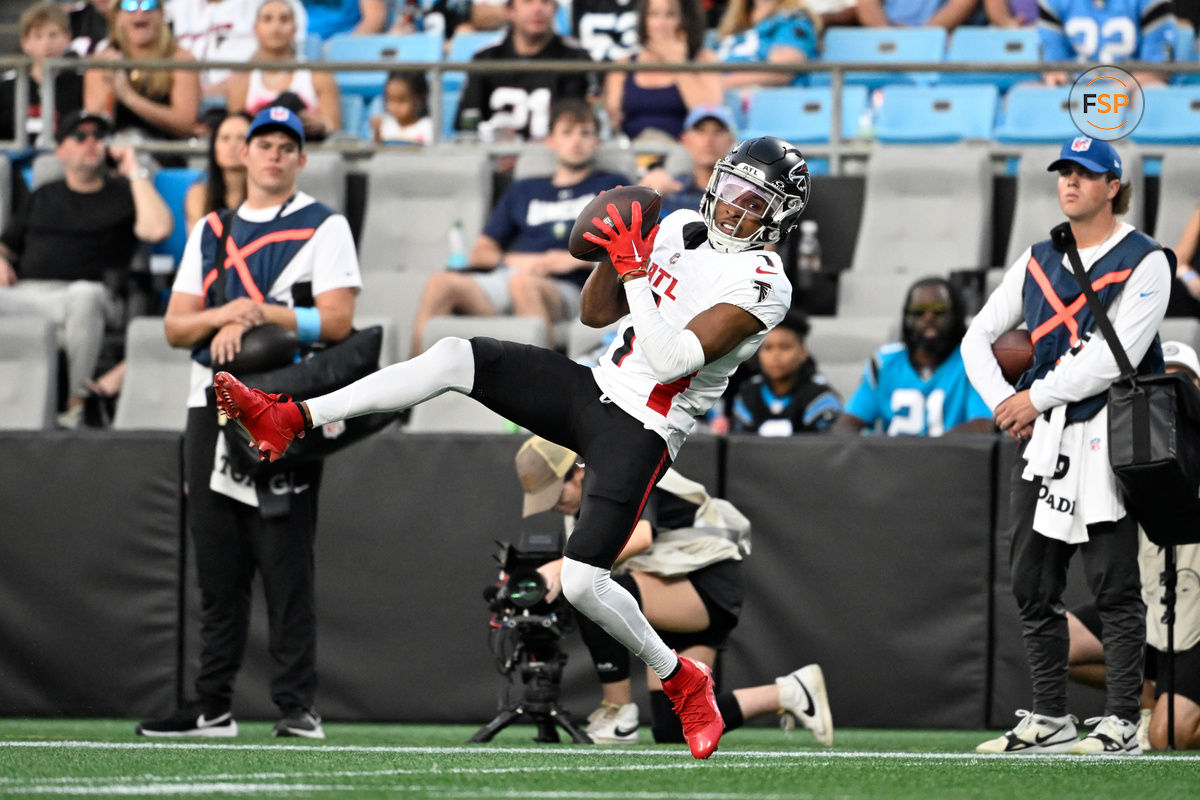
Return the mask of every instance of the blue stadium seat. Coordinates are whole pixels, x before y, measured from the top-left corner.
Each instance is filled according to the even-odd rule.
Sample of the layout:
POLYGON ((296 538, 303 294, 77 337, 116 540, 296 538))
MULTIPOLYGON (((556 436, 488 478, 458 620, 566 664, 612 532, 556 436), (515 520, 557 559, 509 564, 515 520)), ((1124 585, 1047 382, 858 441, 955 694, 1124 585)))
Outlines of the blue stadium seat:
MULTIPOLYGON (((325 44, 325 59, 331 61, 395 61, 398 68, 406 62, 433 62, 442 60, 442 37, 435 33, 416 33, 405 35, 386 35, 358 36, 342 34, 331 37, 325 44)), ((381 93, 386 76, 386 72, 340 72, 335 74, 335 79, 342 94, 357 94, 369 98, 381 93)))
MULTIPOLYGON (((822 61, 826 63, 866 62, 884 64, 902 62, 935 62, 944 60, 947 34, 942 27, 917 28, 832 28, 825 33, 822 61)), ((850 72, 845 75, 846 84, 864 84, 872 88, 891 83, 904 82, 920 84, 930 84, 937 80, 937 72, 904 73, 900 74, 885 72, 850 72)), ((830 73, 810 73, 810 86, 830 85, 830 73)))
POLYGON ((447 141, 453 139, 456 134, 454 124, 462 92, 462 88, 451 88, 447 86, 442 89, 442 113, 443 117, 442 128, 442 140, 447 141))
POLYGON ((365 113, 365 100, 361 95, 353 94, 344 94, 341 98, 342 131, 357 137, 362 137, 362 132, 365 127, 366 118, 365 113))
MULTIPOLYGON (((830 141, 832 125, 832 91, 830 87, 782 87, 761 89, 752 98, 745 130, 741 132, 743 139, 767 135, 779 137, 794 143, 825 143, 830 141)), ((859 121, 869 101, 866 86, 845 86, 842 95, 841 122, 841 139, 849 139, 859 133, 859 121)))
POLYGON ((1070 87, 1014 86, 1007 94, 1003 103, 1000 121, 996 127, 994 137, 999 143, 1060 143, 1065 139, 1078 135, 1079 131, 1070 118, 1069 105, 1070 87))
POLYGON ((949 143, 967 139, 991 139, 998 104, 999 90, 994 86, 986 85, 936 87, 890 86, 883 90, 883 101, 876 120, 876 134, 879 141, 885 143, 949 143))
MULTIPOLYGON (((994 28, 978 26, 960 26, 951 35, 946 57, 947 62, 1004 62, 1036 64, 1039 60, 1040 45, 1037 29, 1033 27, 1015 28, 994 28)), ((1004 90, 1019 82, 1039 79, 1038 73, 941 73, 940 83, 990 83, 1004 90)))
POLYGON ((1144 89, 1145 109, 1141 122, 1131 135, 1132 140, 1141 143, 1177 144, 1200 144, 1200 86, 1193 85, 1166 87, 1152 87, 1144 89))
POLYGON ((154 245, 152 253, 171 255, 177 266, 182 255, 187 238, 190 232, 187 228, 184 203, 187 190, 205 173, 201 170, 182 168, 162 168, 154 176, 155 187, 166 203, 174 220, 174 227, 170 236, 165 240, 154 245))
POLYGON ((312 32, 306 32, 303 47, 303 56, 305 60, 316 62, 322 60, 323 49, 324 41, 320 35, 312 32))

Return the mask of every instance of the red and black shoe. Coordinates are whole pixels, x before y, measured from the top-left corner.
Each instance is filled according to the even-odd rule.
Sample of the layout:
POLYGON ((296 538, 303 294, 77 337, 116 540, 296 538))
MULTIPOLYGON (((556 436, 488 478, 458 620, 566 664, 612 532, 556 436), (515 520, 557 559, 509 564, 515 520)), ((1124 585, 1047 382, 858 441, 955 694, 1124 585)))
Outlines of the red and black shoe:
POLYGON ((218 372, 213 381, 218 406, 231 419, 237 422, 250 436, 258 447, 260 459, 268 459, 273 462, 282 456, 295 437, 304 438, 305 419, 299 405, 283 394, 270 394, 248 387, 227 372, 218 372))
POLYGON ((689 658, 680 656, 680 668, 674 676, 662 682, 664 691, 672 701, 674 709, 682 724, 683 731, 693 757, 697 759, 707 759, 717 748, 724 729, 723 719, 716 703, 711 669, 707 665, 689 658))

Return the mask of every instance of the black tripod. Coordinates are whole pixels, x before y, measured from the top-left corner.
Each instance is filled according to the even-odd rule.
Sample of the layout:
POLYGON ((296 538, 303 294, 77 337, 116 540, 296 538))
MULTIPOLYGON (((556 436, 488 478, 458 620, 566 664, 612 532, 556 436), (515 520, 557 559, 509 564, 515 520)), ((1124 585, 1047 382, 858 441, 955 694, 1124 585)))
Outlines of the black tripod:
POLYGON ((576 744, 592 744, 591 739, 574 721, 569 712, 558 703, 562 673, 568 656, 554 649, 543 659, 536 657, 525 643, 520 643, 514 656, 515 662, 508 672, 519 669, 524 688, 521 702, 508 705, 492 720, 470 737, 469 742, 488 742, 501 730, 515 722, 530 720, 537 725, 538 732, 533 741, 541 743, 560 743, 560 738, 556 726, 561 726, 576 744))

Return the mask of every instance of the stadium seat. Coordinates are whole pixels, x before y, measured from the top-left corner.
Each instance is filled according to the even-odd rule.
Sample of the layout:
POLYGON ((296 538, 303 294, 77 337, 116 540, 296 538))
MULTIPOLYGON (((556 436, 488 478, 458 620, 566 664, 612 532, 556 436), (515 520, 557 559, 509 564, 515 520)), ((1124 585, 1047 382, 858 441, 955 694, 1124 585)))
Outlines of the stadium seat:
POLYGON ((837 313, 839 317, 848 316, 857 318, 892 317, 899 319, 906 292, 913 282, 921 277, 934 276, 945 277, 947 273, 935 270, 917 275, 898 273, 858 272, 854 270, 845 270, 838 274, 838 290, 837 313))
POLYGON ((1163 320, 1159 327, 1159 334, 1162 341, 1180 341, 1200 351, 1200 320, 1187 317, 1171 317, 1163 320))
MULTIPOLYGON (((513 169, 513 181, 534 177, 550 177, 556 169, 556 157, 545 145, 538 143, 522 147, 513 169)), ((638 174, 636 153, 631 149, 607 142, 599 148, 593 161, 594 168, 599 171, 612 171, 632 179, 638 174)))
POLYGON ((916 278, 928 274, 943 274, 954 269, 971 269, 987 265, 990 255, 993 173, 987 148, 960 144, 948 146, 881 146, 874 151, 868 164, 863 213, 852 263, 853 270, 865 272, 900 272, 916 278))
MULTIPOLYGON (((382 368, 402 360, 399 349, 401 344, 396 321, 390 314, 383 314, 377 315, 365 312, 361 307, 361 303, 356 303, 353 325, 356 330, 360 330, 377 326, 382 329, 382 339, 378 366, 382 368)), ((376 281, 372 279, 370 289, 365 285, 358 298, 359 302, 368 290, 377 291, 376 281)), ((377 272, 372 278, 380 277, 377 272)))
POLYGON ((58 373, 58 359, 57 326, 51 321, 37 316, 3 315, 0 319, 0 430, 42 430, 55 428, 58 373))
MULTIPOLYGON (((1040 45, 1037 27, 1005 28, 965 25, 955 29, 950 38, 946 56, 946 62, 958 62, 1025 63, 1036 65, 1039 60, 1040 45)), ((1004 91, 1018 82, 1039 80, 1039 74, 1035 71, 1030 73, 1007 72, 948 72, 939 74, 939 82, 945 84, 976 83, 989 83, 1004 91)))
POLYGON ((1139 124, 1130 135, 1131 140, 1141 143, 1174 144, 1200 144, 1200 84, 1187 86, 1149 87, 1144 90, 1144 114, 1139 124))
POLYGON ((303 53, 305 61, 318 62, 322 60, 324 41, 320 35, 312 32, 306 32, 303 44, 303 53))
POLYGON ((998 88, 988 85, 923 87, 911 86, 889 86, 883 90, 883 102, 879 109, 875 127, 878 140, 884 143, 930 144, 957 142, 965 139, 980 140, 991 138, 998 100, 998 88))
MULTIPOLYGON (((342 132, 351 136, 370 140, 372 138, 367 123, 366 103, 362 96, 355 94, 347 94, 342 96, 340 101, 342 122, 342 132)), ((382 95, 375 98, 371 103, 381 99, 382 95)))
POLYGON ((1165 147, 1159 149, 1163 154, 1159 185, 1159 200, 1154 236, 1160 243, 1173 248, 1178 244, 1188 220, 1200 201, 1200 151, 1193 147, 1165 147))
MULTIPOLYGON (((1057 199, 1056 175, 1047 171, 1047 167, 1057 159, 1061 145, 1023 148, 1017 172, 1017 184, 1012 226, 1004 265, 991 266, 1009 266, 1029 246, 1048 237, 1050 229, 1064 218, 1057 199)), ((1143 172, 1141 154, 1134 146, 1121 142, 1116 148, 1122 159, 1123 181, 1130 182, 1133 190, 1129 211, 1122 219, 1137 227, 1141 227, 1145 200, 1143 189, 1143 172)))
POLYGON ((308 153, 306 166, 300 173, 298 179, 298 188, 340 213, 345 212, 347 188, 345 163, 340 153, 332 151, 314 151, 308 153))
POLYGON ((1079 134, 1070 116, 1069 107, 1070 87, 1014 86, 1007 94, 1002 105, 1000 121, 995 129, 994 138, 1001 143, 1027 144, 1058 142, 1079 134))
POLYGON ((419 272, 374 270, 363 272, 363 288, 357 297, 355 309, 357 326, 363 327, 369 324, 367 320, 383 318, 391 322, 394 335, 394 342, 388 355, 391 361, 407 359, 411 350, 412 329, 423 288, 428 278, 427 273, 419 272))
MULTIPOLYGON (((519 432, 519 427, 466 396, 455 392, 448 392, 413 408, 407 430, 411 432, 519 432)), ((509 341, 539 345, 546 343, 546 328, 542 319, 525 317, 458 317, 433 317, 426 326, 423 339, 424 350, 447 335, 468 338, 475 336, 486 336, 509 341)))
POLYGON ((7 229, 8 221, 10 215, 12 202, 11 186, 12 176, 12 163, 8 157, 0 155, 0 231, 7 229))
POLYGON ((171 235, 165 240, 154 245, 152 253, 169 255, 177 266, 181 257, 189 234, 186 223, 185 200, 188 189, 204 175, 203 171, 181 168, 163 168, 155 176, 154 185, 170 209, 174 222, 171 235))
POLYGON ((118 399, 112 423, 114 430, 164 430, 183 431, 186 424, 188 394, 190 389, 191 363, 188 350, 173 348, 166 342, 162 317, 149 316, 132 318, 126 332, 126 369, 121 393, 118 399))
MULTIPOLYGON (((767 135, 779 137, 796 144, 811 143, 827 143, 831 139, 833 112, 831 87, 782 87, 760 89, 751 100, 746 126, 742 133, 743 139, 767 135)), ((868 92, 864 85, 845 86, 842 93, 841 122, 841 139, 846 140, 859 134, 859 123, 868 102, 868 92)))
POLYGON ((402 269, 426 274, 444 268, 448 259, 448 233, 455 220, 462 220, 466 247, 470 247, 482 229, 491 205, 491 171, 486 151, 475 148, 460 148, 449 145, 408 152, 383 152, 374 156, 368 170, 370 185, 362 232, 359 240, 360 262, 364 271, 402 269))
POLYGON ((848 316, 840 314, 836 317, 810 317, 811 329, 806 341, 806 346, 816 361, 819 370, 844 399, 848 399, 858 387, 866 363, 880 346, 898 338, 901 299, 883 316, 848 316))
MULTIPOLYGON (((422 33, 403 35, 380 35, 362 36, 347 34, 339 34, 332 37, 325 43, 325 59, 329 61, 394 61, 398 68, 406 62, 436 62, 442 59, 442 37, 438 34, 422 33)), ((369 98, 381 93, 387 74, 381 71, 365 72, 335 72, 335 79, 342 94, 356 94, 369 98)))
MULTIPOLYGON (((945 60, 946 30, 938 27, 900 28, 834 28, 826 31, 821 60, 827 64, 858 62, 885 64, 903 62, 936 62, 945 60)), ((894 83, 930 84, 936 80, 938 73, 846 72, 845 84, 864 84, 872 88, 894 83)), ((831 78, 828 72, 810 72, 810 84, 814 86, 829 85, 831 78)))
POLYGON ((594 350, 607 340, 616 330, 615 324, 601 328, 595 328, 585 325, 577 319, 573 319, 568 329, 566 339, 567 356, 573 360, 577 360, 594 350))

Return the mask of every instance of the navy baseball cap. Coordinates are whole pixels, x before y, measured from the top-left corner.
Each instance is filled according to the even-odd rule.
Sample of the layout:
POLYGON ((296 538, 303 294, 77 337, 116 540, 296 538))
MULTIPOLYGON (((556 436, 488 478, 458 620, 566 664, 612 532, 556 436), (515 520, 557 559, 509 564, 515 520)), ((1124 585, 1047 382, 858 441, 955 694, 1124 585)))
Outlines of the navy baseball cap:
POLYGON ((1066 162, 1076 163, 1095 173, 1103 174, 1112 171, 1119 179, 1123 173, 1120 156, 1109 142, 1080 135, 1065 143, 1062 148, 1058 159, 1048 166, 1048 171, 1056 171, 1066 162))
POLYGON ((299 117, 292 111, 282 106, 271 106, 260 111, 254 118, 249 128, 246 138, 247 143, 257 135, 273 131, 280 131, 290 136, 303 148, 305 140, 303 125, 299 117))
POLYGON ((687 116, 684 123, 683 130, 690 130, 706 119, 713 119, 719 122, 728 130, 736 136, 736 124, 732 113, 725 105, 702 105, 692 109, 687 116))

